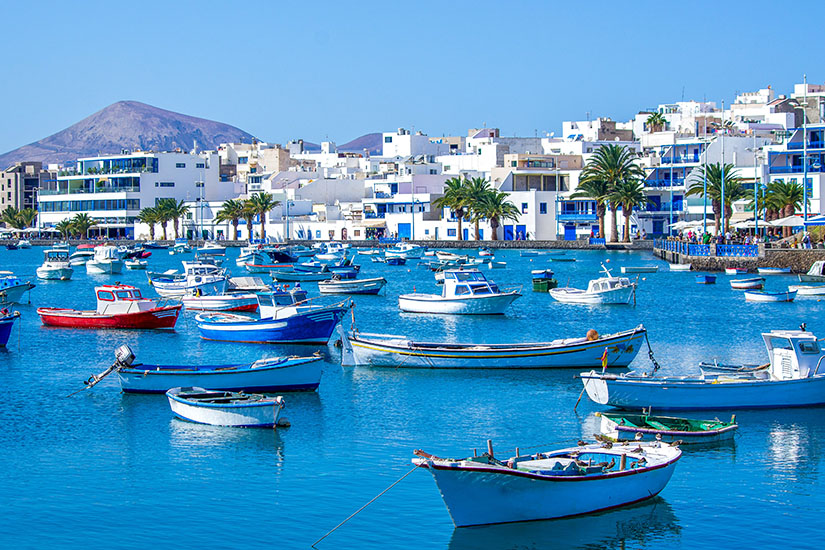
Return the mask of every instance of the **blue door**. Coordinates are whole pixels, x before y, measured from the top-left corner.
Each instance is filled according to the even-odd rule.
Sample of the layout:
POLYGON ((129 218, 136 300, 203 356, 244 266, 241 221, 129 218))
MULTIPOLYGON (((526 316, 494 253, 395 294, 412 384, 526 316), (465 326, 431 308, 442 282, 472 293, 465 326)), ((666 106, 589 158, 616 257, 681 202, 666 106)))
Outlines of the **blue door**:
POLYGON ((575 224, 565 224, 564 229, 564 240, 576 240, 576 228, 575 224))
POLYGON ((514 233, 513 226, 511 225, 504 225, 503 228, 503 240, 514 240, 514 233))
POLYGON ((468 235, 469 237, 469 229, 467 228, 463 228, 463 240, 469 240, 468 235))
POLYGON ((409 239, 411 235, 411 223, 398 223, 398 239, 409 239))
POLYGON ((484 234, 483 236, 484 230, 480 228, 479 231, 479 240, 483 240, 484 238, 484 234))
POLYGON ((520 240, 526 240, 527 236, 526 231, 526 225, 516 225, 516 238, 520 240))

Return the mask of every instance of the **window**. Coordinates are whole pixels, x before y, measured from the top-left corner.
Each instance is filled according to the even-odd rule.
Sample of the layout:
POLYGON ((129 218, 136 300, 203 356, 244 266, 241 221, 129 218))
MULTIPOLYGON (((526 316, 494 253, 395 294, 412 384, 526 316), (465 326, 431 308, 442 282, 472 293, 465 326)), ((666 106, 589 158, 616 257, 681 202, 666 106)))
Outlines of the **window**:
POLYGON ((526 214, 528 210, 528 203, 522 203, 521 206, 521 212, 522 214, 526 214))
POLYGON ((384 143, 392 143, 392 136, 386 136, 384 139, 384 143))
POLYGON ((195 184, 196 188, 200 188, 204 187, 204 182, 202 181, 196 181, 195 184))
POLYGON ((547 204, 543 202, 539 204, 539 213, 542 214, 547 214, 547 204))
POLYGON ((238 164, 247 164, 248 162, 248 157, 244 157, 239 157, 238 160, 238 164))
POLYGON ((457 285, 455 288, 455 294, 457 295, 461 295, 470 294, 470 289, 468 285, 457 285))
POLYGON ((185 163, 176 163, 176 168, 184 168, 186 167, 185 163))
POLYGON ((447 231, 447 236, 450 237, 455 237, 457 234, 457 229, 453 228, 449 228, 447 231))
POLYGON ((425 235, 429 235, 429 229, 425 229, 424 233, 425 235))
POLYGON ((127 299, 131 298, 131 295, 129 291, 117 291, 116 294, 119 299, 127 299))
POLYGON ((359 237, 360 235, 360 231, 359 229, 355 229, 353 232, 355 237, 359 237))
POLYGON ((196 168, 203 169, 205 168, 205 163, 196 163, 196 168))
POLYGON ((101 290, 102 291, 98 291, 97 296, 98 299, 104 301, 114 301, 114 295, 113 293, 109 291, 105 291, 101 290))
POLYGON ((155 186, 158 187, 175 187, 175 183, 173 182, 155 182, 155 186))
POLYGON ((320 230, 316 230, 315 234, 315 238, 321 239, 321 232, 320 230))

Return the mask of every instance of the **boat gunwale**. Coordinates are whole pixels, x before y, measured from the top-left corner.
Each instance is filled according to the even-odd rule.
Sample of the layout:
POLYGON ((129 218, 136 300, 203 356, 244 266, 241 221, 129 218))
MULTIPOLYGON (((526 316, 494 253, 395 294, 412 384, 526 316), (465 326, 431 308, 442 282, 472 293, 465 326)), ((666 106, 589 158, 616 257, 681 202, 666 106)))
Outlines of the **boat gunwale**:
POLYGON ((196 366, 186 368, 182 365, 172 365, 168 366, 152 364, 146 364, 134 365, 128 368, 119 368, 118 372, 123 374, 150 375, 187 375, 196 374, 200 375, 243 374, 263 372, 316 362, 321 360, 321 356, 313 357, 285 357, 275 364, 257 367, 252 367, 254 363, 196 366), (135 368, 137 367, 151 367, 149 368, 135 368))

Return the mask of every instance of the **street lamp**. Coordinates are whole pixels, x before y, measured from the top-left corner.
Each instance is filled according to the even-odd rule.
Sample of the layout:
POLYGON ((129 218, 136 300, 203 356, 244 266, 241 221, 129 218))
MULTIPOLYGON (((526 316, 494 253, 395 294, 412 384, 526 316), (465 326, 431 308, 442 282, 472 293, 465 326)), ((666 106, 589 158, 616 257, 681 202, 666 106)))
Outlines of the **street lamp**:
POLYGON ((808 139, 807 132, 807 117, 806 113, 807 103, 807 79, 806 75, 803 75, 803 99, 804 105, 800 105, 795 101, 788 102, 793 108, 802 110, 803 126, 803 159, 802 157, 803 166, 803 223, 807 221, 808 216, 807 197, 807 166, 808 162, 807 153, 807 143, 808 139))
POLYGON ((754 229, 754 234, 758 236, 758 214, 759 210, 758 199, 758 193, 761 183, 761 178, 758 173, 758 153, 762 148, 757 147, 755 129, 753 137, 754 141, 754 146, 746 150, 752 151, 754 155, 754 229))

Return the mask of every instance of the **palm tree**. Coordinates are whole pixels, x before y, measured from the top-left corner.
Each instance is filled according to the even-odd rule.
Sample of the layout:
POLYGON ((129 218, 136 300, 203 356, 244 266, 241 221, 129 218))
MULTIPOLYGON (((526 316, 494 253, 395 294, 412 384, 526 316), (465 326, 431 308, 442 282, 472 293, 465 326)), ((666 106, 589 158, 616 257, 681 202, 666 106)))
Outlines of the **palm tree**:
POLYGON ((584 182, 580 182, 575 193, 571 194, 571 198, 589 198, 595 200, 599 227, 599 236, 605 239, 605 216, 610 195, 610 189, 607 183, 600 180, 592 179, 584 182))
POLYGON ((625 223, 624 242, 630 242, 630 219, 634 208, 644 206, 649 202, 642 183, 637 180, 628 180, 617 185, 613 190, 610 196, 611 201, 622 205, 625 223))
POLYGON ((238 227, 239 221, 244 215, 244 205, 242 201, 230 199, 223 203, 221 209, 216 214, 215 218, 217 222, 222 223, 227 221, 231 221, 233 228, 233 240, 238 241, 238 227))
POLYGON ((259 192, 259 193, 252 195, 249 200, 256 214, 259 215, 259 221, 261 225, 261 238, 265 243, 266 239, 266 214, 281 202, 276 200, 275 200, 272 194, 264 192, 259 192))
POLYGON ((172 211, 170 207, 169 201, 176 202, 174 199, 159 199, 154 207, 156 211, 156 223, 160 224, 162 229, 162 234, 163 240, 167 240, 167 226, 169 221, 172 220, 172 211))
MULTIPOLYGON (((580 177, 580 186, 591 181, 603 182, 611 193, 620 184, 627 181, 640 180, 644 178, 644 171, 635 161, 635 155, 631 149, 625 146, 613 144, 609 144, 599 148, 593 156, 588 160, 580 177)), ((618 239, 617 216, 619 203, 607 199, 612 215, 612 228, 610 241, 615 243, 618 239)))
POLYGON ((485 198, 490 192, 495 190, 486 179, 479 177, 474 177, 467 182, 466 189, 467 204, 470 211, 470 219, 474 224, 475 240, 480 240, 480 221, 485 217, 481 206, 485 198))
POLYGON ((243 205, 242 216, 246 222, 248 234, 248 240, 251 244, 254 235, 253 230, 253 220, 257 213, 254 204, 253 205, 249 199, 243 201, 243 205))
POLYGON ((64 239, 69 239, 73 232, 74 232, 74 228, 71 221, 67 219, 59 222, 55 225, 55 229, 59 232, 64 239))
MULTIPOLYGON (((770 197, 770 201, 782 217, 792 216, 798 210, 802 208, 804 197, 804 192, 801 184, 794 182, 787 182, 775 181, 769 185, 768 190, 770 197)), ((789 226, 783 229, 783 236, 788 237, 792 234, 792 230, 789 226)))
POLYGON ((651 133, 662 131, 666 127, 667 121, 662 113, 657 112, 652 114, 646 119, 646 123, 651 133))
POLYGON ((444 194, 433 201, 433 206, 440 209, 445 208, 449 208, 458 221, 458 241, 463 240, 462 222, 466 215, 466 208, 468 203, 467 190, 467 180, 456 177, 445 180, 444 194))
POLYGON ((184 200, 177 202, 173 199, 169 199, 168 207, 170 215, 173 221, 173 226, 176 240, 178 239, 180 226, 179 220, 187 215, 190 211, 190 207, 184 204, 184 200))
POLYGON ((38 212, 31 208, 25 208, 20 210, 18 216, 20 220, 23 224, 24 228, 29 227, 33 227, 36 217, 37 219, 38 212))
POLYGON ((151 240, 155 240, 155 226, 159 221, 159 215, 157 207, 144 207, 139 213, 138 217, 139 221, 148 225, 149 229, 149 235, 151 240))
POLYGON ((0 220, 8 226, 17 229, 24 229, 25 226, 22 221, 20 217, 20 211, 16 208, 12 206, 7 206, 0 215, 0 220))
POLYGON ((728 231, 733 202, 747 197, 750 193, 742 187, 742 182, 734 165, 730 164, 721 165, 721 163, 707 165, 707 173, 703 166, 691 174, 694 180, 686 192, 686 196, 704 196, 704 180, 707 179, 707 197, 711 202, 715 220, 716 233, 719 234, 720 230, 719 224, 722 213, 722 179, 724 170, 725 227, 721 230, 728 231))
POLYGON ((484 217, 488 219, 491 227, 491 240, 497 240, 497 230, 500 225, 500 220, 511 220, 516 222, 521 214, 517 207, 509 199, 509 194, 492 188, 475 207, 484 217))
POLYGON ((86 213, 77 213, 71 220, 71 225, 77 235, 78 233, 82 238, 87 239, 88 237, 88 230, 98 223, 86 213))

